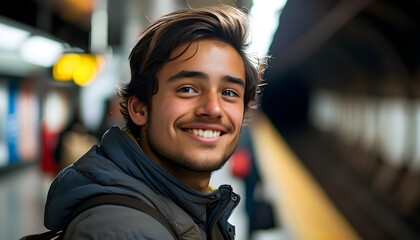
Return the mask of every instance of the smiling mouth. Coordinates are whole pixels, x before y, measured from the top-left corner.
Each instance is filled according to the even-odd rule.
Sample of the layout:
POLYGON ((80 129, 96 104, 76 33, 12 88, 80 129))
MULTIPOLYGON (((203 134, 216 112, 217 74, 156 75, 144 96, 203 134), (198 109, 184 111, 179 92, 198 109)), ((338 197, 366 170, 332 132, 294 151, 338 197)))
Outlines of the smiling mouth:
POLYGON ((220 136, 221 135, 221 131, 206 130, 202 129, 188 129, 187 132, 193 134, 193 135, 208 139, 216 138, 220 136))

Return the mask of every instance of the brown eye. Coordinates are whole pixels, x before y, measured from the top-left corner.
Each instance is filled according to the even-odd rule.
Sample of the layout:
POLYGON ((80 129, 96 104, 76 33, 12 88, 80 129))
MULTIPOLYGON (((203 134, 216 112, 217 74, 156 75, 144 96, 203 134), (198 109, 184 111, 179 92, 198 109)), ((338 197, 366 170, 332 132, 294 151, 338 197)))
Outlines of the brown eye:
POLYGON ((196 91, 195 92, 194 88, 190 87, 183 87, 181 88, 180 88, 176 91, 183 93, 195 93, 196 91))
POLYGON ((238 95, 235 91, 231 90, 224 90, 222 93, 223 96, 234 97, 239 97, 239 93, 238 95))
POLYGON ((197 89, 191 86, 183 86, 179 88, 176 91, 181 94, 186 94, 191 95, 189 94, 194 94, 198 93, 197 89))

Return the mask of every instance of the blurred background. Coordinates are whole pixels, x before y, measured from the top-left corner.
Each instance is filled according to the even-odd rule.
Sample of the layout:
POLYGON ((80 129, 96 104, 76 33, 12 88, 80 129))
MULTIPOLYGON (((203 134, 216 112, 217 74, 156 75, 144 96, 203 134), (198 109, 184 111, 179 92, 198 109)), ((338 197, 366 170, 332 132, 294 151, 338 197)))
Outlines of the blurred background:
POLYGON ((237 151, 226 167, 214 174, 212 184, 232 183, 245 200, 230 221, 237 225, 238 239, 420 239, 420 2, 416 0, 236 0, 17 0, 0 3, 0 239, 17 239, 24 235, 43 231, 43 209, 49 184, 60 169, 69 164, 99 139, 106 128, 115 124, 123 126, 115 95, 118 85, 129 81, 128 55, 141 33, 153 20, 166 13, 183 8, 194 8, 222 3, 237 6, 246 10, 250 15, 252 31, 250 53, 260 57, 270 54, 271 58, 265 77, 267 85, 263 89, 255 119, 245 127, 237 151))

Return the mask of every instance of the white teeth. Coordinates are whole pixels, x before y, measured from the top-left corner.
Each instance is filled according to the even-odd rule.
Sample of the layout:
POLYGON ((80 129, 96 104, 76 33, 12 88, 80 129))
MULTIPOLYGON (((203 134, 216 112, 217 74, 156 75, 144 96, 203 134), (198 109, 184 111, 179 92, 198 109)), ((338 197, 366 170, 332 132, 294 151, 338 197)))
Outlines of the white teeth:
POLYGON ((221 132, 221 131, 206 130, 200 129, 191 129, 188 131, 194 135, 199 136, 205 138, 215 138, 220 136, 221 132))

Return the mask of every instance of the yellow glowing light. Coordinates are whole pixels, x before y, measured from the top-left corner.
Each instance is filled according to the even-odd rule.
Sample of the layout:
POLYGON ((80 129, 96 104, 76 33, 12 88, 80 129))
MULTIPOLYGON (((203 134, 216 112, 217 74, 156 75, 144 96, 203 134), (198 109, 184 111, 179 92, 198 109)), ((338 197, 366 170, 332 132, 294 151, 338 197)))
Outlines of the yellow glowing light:
POLYGON ((77 85, 82 86, 86 86, 90 84, 94 79, 97 73, 97 64, 96 57, 91 55, 84 55, 73 76, 73 80, 77 85))
POLYGON ((103 69, 104 65, 104 59, 100 56, 92 54, 76 54, 73 53, 69 54, 63 54, 53 67, 53 78, 59 81, 68 81, 73 80, 75 84, 83 87, 88 85, 93 82, 97 74, 103 69))
POLYGON ((78 67, 80 63, 82 57, 78 54, 64 54, 56 63, 53 68, 53 78, 59 81, 69 81, 73 79, 73 75, 75 71, 78 67))

